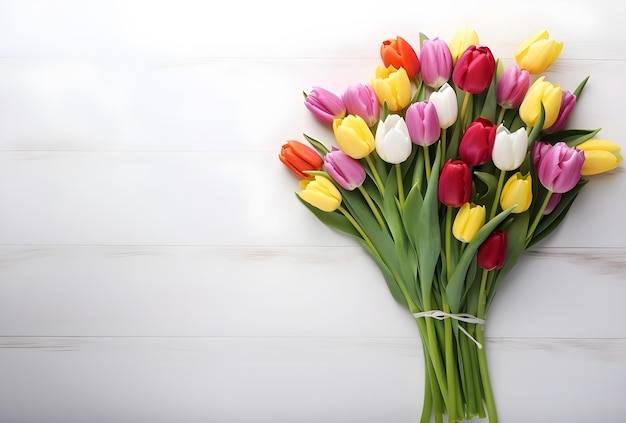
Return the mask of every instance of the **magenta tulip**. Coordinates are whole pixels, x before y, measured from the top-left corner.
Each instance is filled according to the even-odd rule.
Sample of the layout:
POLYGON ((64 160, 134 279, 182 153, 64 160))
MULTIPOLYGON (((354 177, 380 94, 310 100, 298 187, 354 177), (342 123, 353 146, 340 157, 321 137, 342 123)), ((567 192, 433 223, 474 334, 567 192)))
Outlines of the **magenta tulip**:
POLYGON ((348 87, 342 96, 342 100, 346 108, 347 114, 350 114, 360 116, 370 128, 378 122, 380 115, 380 106, 379 101, 371 85, 367 84, 356 84, 348 87))
POLYGON ((495 60, 491 51, 488 47, 482 46, 470 45, 459 58, 453 71, 452 76, 454 84, 460 89, 471 94, 478 94, 485 90, 492 82, 495 70, 495 60))
POLYGON ((438 189, 438 198, 442 204, 452 207, 459 207, 466 203, 470 200, 472 192, 472 179, 469 166, 461 160, 455 160, 449 159, 444 165, 440 173, 438 189))
POLYGON ((406 112, 405 118, 411 141, 416 144, 422 146, 429 146, 436 142, 439 138, 441 131, 437 110, 434 103, 426 100, 420 102, 414 103, 409 106, 406 112))
POLYGON ((424 83, 432 88, 437 89, 449 80, 452 72, 452 56, 449 48, 445 41, 437 37, 431 40, 429 39, 424 40, 420 53, 421 67, 421 77, 424 83))
POLYGON ((470 124, 463 135, 458 149, 458 153, 461 160, 472 166, 482 165, 491 159, 495 139, 497 127, 490 121, 484 117, 480 117, 470 124))
POLYGON ((577 184, 580 179, 582 167, 585 159, 583 151, 569 146, 563 142, 558 142, 553 145, 546 142, 537 142, 534 147, 532 153, 534 166, 539 179, 542 185, 547 189, 555 193, 564 193, 569 191, 577 184))
POLYGON ((562 91, 562 98, 559 111, 556 120, 553 125, 545 129, 545 133, 554 133, 559 131, 564 128, 571 114, 575 107, 577 99, 575 95, 568 91, 562 91))
POLYGON ((528 71, 520 69, 516 64, 506 69, 498 79, 496 86, 496 96, 498 105, 505 109, 510 109, 518 107, 522 102, 530 86, 530 75, 528 71))
POLYGON ((479 248, 476 257, 478 266, 486 270, 493 270, 502 268, 504 264, 506 256, 507 244, 507 235, 505 231, 501 230, 494 230, 487 238, 479 248))
POLYGON ((346 108, 341 98, 335 94, 321 87, 314 87, 312 91, 306 96, 304 103, 308 110, 321 122, 327 125, 332 125, 335 118, 343 118, 346 114, 346 108))
POLYGON ((359 161, 349 156, 339 149, 333 146, 330 152, 326 154, 324 158, 323 169, 325 171, 342 187, 347 190, 353 190, 361 185, 364 181, 366 177, 366 173, 363 167, 359 161))

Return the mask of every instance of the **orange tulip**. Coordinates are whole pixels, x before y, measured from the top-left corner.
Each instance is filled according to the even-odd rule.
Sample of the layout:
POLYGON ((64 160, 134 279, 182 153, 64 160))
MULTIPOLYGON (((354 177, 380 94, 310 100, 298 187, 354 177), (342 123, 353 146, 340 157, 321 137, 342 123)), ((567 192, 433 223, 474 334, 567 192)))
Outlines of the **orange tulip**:
POLYGON ((294 140, 290 140, 282 146, 279 156, 280 161, 287 166, 288 169, 301 179, 309 179, 310 175, 305 174, 304 171, 320 170, 323 164, 323 160, 319 154, 310 147, 300 142, 294 140))
POLYGON ((395 39, 390 39, 383 42, 380 49, 381 56, 385 67, 393 66, 395 69, 404 68, 410 79, 414 78, 420 71, 420 63, 417 54, 411 45, 405 40, 399 36, 395 39))

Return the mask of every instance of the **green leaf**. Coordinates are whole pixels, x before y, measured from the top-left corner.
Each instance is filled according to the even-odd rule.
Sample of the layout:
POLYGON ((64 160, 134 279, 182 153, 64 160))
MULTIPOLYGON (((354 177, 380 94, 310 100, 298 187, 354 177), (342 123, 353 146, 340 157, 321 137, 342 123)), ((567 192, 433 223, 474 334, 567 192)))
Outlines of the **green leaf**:
POLYGON ((344 233, 359 240, 363 240, 363 239, 358 232, 345 216, 339 212, 326 212, 319 209, 303 200, 297 195, 296 196, 299 201, 305 205, 321 222, 337 231, 344 233))
POLYGON ((484 205, 490 208, 493 204, 498 182, 498 178, 494 174, 480 171, 475 171, 474 174, 484 183, 487 188, 486 192, 478 197, 476 203, 484 205))
POLYGON ((497 112, 496 84, 497 82, 497 75, 494 71, 494 76, 492 81, 487 92, 483 106, 480 115, 488 119, 492 122, 496 122, 497 112))
POLYGON ((326 146, 319 141, 311 137, 305 133, 303 135, 307 140, 322 157, 323 158, 324 158, 326 154, 331 151, 326 146))
POLYGON ((513 206, 508 209, 501 212, 483 226, 478 232, 472 240, 466 247, 457 264, 454 270, 446 288, 446 294, 450 308, 454 313, 458 312, 464 292, 470 288, 464 286, 468 269, 472 261, 477 250, 484 241, 511 212, 516 207, 513 206))
POLYGON ((541 134, 543 125, 545 120, 545 109, 542 102, 540 105, 540 114, 535 125, 533 127, 528 137, 528 145, 531 147, 541 134))
POLYGON ((594 137, 599 133, 601 129, 593 129, 595 130, 577 129, 565 130, 543 136, 541 140, 549 142, 553 144, 560 141, 565 142, 568 146, 573 147, 594 137))
POLYGON ((590 76, 587 76, 578 86, 574 91, 572 94, 574 94, 578 100, 590 76))
POLYGON ((423 44, 425 40, 429 39, 429 37, 424 34, 420 32, 419 35, 419 40, 420 50, 423 46, 423 44))

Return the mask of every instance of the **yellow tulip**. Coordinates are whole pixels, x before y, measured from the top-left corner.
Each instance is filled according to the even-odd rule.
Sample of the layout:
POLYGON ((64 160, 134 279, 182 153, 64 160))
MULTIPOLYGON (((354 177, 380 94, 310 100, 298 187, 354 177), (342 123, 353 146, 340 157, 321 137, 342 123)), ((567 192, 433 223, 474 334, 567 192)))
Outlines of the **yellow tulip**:
POLYGON ((301 192, 297 193, 297 194, 301 199, 323 211, 328 212, 332 212, 339 208, 342 201, 342 197, 341 194, 332 182, 324 176, 316 175, 314 179, 300 180, 301 192))
POLYGON ((545 71, 554 63, 561 53, 563 46, 563 42, 559 42, 549 39, 549 33, 545 30, 540 30, 525 40, 515 51, 515 59, 520 68, 527 71, 531 74, 537 75, 545 71))
POLYGON ((411 82, 405 69, 403 68, 397 69, 392 66, 387 67, 377 67, 375 74, 371 81, 371 84, 381 105, 386 102, 389 111, 394 112, 401 110, 410 104, 412 93, 411 82))
POLYGON ((333 131, 338 144, 341 150, 347 155, 357 160, 365 157, 371 153, 375 147, 375 138, 364 119, 357 115, 348 115, 342 119, 335 119, 333 122, 333 131))
POLYGON ((503 210, 505 210, 515 205, 517 206, 512 211, 512 213, 521 213, 525 211, 530 207, 532 200, 532 178, 530 174, 522 175, 521 172, 517 172, 509 178, 503 187, 500 198, 500 204, 503 210))
POLYGON ((452 56, 453 62, 455 65, 457 60, 468 47, 472 45, 478 45, 479 43, 478 35, 476 31, 463 27, 456 32, 453 36, 449 44, 449 48, 452 56))
POLYGON ((581 175, 588 176, 610 171, 616 168, 619 162, 623 160, 621 153, 621 147, 611 141, 599 139, 594 139, 583 142, 575 147, 584 151, 585 159, 582 168, 581 175))
POLYGON ((467 202, 461 206, 454 220, 452 231, 455 238, 464 243, 469 243, 483 226, 485 224, 486 214, 485 206, 477 205, 467 202))
POLYGON ((531 86, 527 92, 519 108, 519 114, 524 123, 528 126, 535 126, 540 115, 541 104, 543 104, 545 112, 545 117, 542 129, 547 129, 555 123, 559 113, 562 97, 562 88, 557 84, 553 84, 545 80, 545 76, 540 76, 531 86))

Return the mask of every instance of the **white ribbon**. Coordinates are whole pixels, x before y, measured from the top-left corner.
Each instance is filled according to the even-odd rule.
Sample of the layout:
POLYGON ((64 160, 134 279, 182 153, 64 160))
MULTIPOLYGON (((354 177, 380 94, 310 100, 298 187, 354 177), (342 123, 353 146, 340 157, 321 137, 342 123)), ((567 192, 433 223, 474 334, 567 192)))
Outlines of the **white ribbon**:
MULTIPOLYGON (((415 318, 428 317, 434 318, 438 320, 444 320, 445 318, 449 318, 468 323, 483 325, 485 324, 485 320, 472 315, 467 313, 460 313, 456 314, 452 313, 447 313, 443 311, 439 310, 431 310, 412 314, 415 318)), ((460 325, 458 325, 459 330, 460 330, 469 338, 476 344, 479 349, 482 349, 483 345, 473 337, 460 325)))

